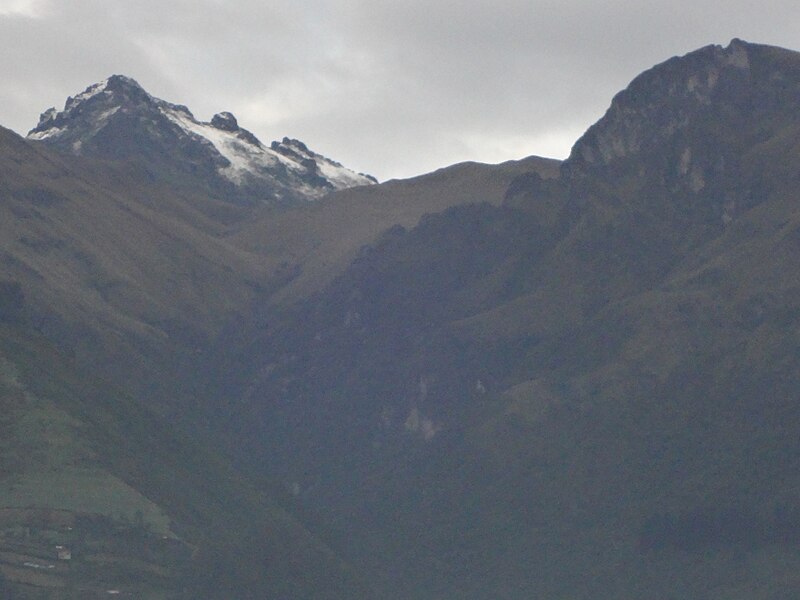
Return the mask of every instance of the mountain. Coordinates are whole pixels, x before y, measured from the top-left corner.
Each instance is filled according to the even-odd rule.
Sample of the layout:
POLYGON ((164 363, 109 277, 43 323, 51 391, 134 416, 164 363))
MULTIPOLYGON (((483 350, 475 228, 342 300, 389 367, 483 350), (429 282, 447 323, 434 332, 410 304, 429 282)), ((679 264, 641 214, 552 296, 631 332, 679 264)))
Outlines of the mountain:
POLYGON ((273 594, 309 598, 369 597, 356 571, 337 557, 337 552, 286 510, 285 493, 235 470, 202 429, 190 402, 192 383, 180 377, 180 365, 237 310, 242 310, 255 295, 256 281, 269 280, 270 261, 240 251, 222 239, 230 224, 249 215, 253 209, 176 189, 142 175, 140 168, 67 155, 0 129, 0 198, 2 250, 0 269, 0 587, 3 598, 68 600, 107 596, 107 589, 142 598, 264 598, 273 594), (71 551, 69 562, 58 561, 56 545, 71 551))
POLYGON ((377 183, 374 178, 356 173, 310 150, 300 141, 286 138, 267 147, 250 132, 240 127, 235 117, 229 112, 216 113, 210 122, 200 122, 187 107, 166 102, 150 95, 133 79, 115 74, 67 100, 63 112, 52 108, 43 113, 38 124, 28 135, 29 140, 41 142, 65 152, 106 159, 135 159, 157 175, 170 177, 174 182, 199 179, 215 193, 229 200, 276 203, 315 200, 334 190, 377 183))
POLYGON ((300 501, 326 518, 342 537, 353 541, 348 557, 373 569, 386 597, 409 598, 785 598, 797 596, 800 433, 797 427, 797 391, 800 387, 797 232, 800 228, 796 180, 800 167, 800 53, 734 40, 728 47, 710 46, 653 67, 614 98, 607 114, 576 143, 557 178, 523 173, 510 184, 503 202, 451 207, 408 229, 396 226, 358 254, 344 272, 282 311, 257 316, 225 337, 215 356, 229 356, 211 379, 224 383, 216 422, 236 433, 243 463, 262 455, 273 459, 260 467, 295 491, 300 501))
MULTIPOLYGON (((0 240, 0 319, 11 323, 0 334, 10 375, 1 395, 7 412, 0 461, 7 467, 0 479, 0 506, 9 535, 52 512, 66 528, 76 519, 98 530, 92 555, 74 550, 74 570, 59 569, 58 577, 32 577, 45 585, 47 598, 62 598, 61 586, 114 584, 148 598, 181 593, 245 597, 284 593, 292 597, 365 597, 365 577, 338 557, 345 542, 331 537, 324 519, 309 516, 283 487, 266 484, 258 470, 231 468, 208 413, 220 401, 207 393, 202 377, 212 340, 246 318, 254 303, 283 304, 281 290, 296 286, 285 298, 303 297, 346 268, 359 248, 399 222, 411 227, 426 213, 487 194, 498 204, 512 178, 533 168, 550 177, 557 173, 557 162, 532 159, 497 165, 464 164, 407 182, 391 182, 386 196, 362 194, 376 185, 333 193, 323 202, 280 207, 234 202, 154 174, 138 164, 73 155, 0 129, 0 240), (176 535, 175 555, 158 551, 139 539, 141 520, 160 535, 176 535), (121 576, 108 579, 93 561, 104 548, 121 576), (33 503, 32 510, 19 512, 21 502, 33 503), (189 561, 186 549, 200 553, 189 561), (335 264, 319 267, 335 255, 335 264)), ((69 542, 50 522, 13 562, 0 562, 0 571, 16 595, 29 572, 30 552, 49 560, 48 535, 69 542)))
MULTIPOLYGON (((228 114, 200 124, 184 109, 155 100, 130 81, 112 77, 47 116, 28 141, 0 129, 0 551, 0 592, 60 600, 118 588, 145 597, 454 598, 740 598, 772 600, 800 595, 800 502, 798 409, 800 329, 797 175, 800 171, 800 54, 735 40, 668 60, 635 78, 561 163, 533 157, 500 165, 461 164, 414 179, 333 191, 321 202, 308 202, 309 173, 259 180, 260 166, 233 180, 235 162, 222 154, 256 146, 228 114), (55 562, 56 544, 74 550, 74 563, 55 562)), ((321 162, 299 142, 288 140, 252 153, 288 160, 321 162)))

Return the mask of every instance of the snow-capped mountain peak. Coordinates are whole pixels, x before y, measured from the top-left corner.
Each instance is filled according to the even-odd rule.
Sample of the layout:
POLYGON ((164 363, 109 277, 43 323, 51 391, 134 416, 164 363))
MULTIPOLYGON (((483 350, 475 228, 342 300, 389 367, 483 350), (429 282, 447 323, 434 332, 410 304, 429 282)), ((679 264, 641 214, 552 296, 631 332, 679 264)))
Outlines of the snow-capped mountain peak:
POLYGON ((376 183, 374 178, 353 171, 308 149, 301 141, 286 138, 265 147, 252 132, 241 127, 232 112, 219 112, 208 122, 199 121, 186 106, 173 104, 151 96, 133 79, 118 74, 86 88, 76 96, 68 98, 62 111, 52 108, 42 113, 39 123, 28 135, 28 139, 45 143, 73 153, 104 158, 137 159, 148 164, 158 173, 190 175, 232 198, 253 201, 282 201, 317 199, 334 190, 376 183))

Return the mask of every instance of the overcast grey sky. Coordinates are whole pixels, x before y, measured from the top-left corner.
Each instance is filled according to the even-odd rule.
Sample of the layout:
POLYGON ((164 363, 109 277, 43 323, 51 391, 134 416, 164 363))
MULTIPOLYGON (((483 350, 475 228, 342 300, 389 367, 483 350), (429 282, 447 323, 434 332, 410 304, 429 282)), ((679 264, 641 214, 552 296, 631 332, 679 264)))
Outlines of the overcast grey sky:
POLYGON ((0 0, 0 124, 22 133, 35 126, 40 112, 52 105, 62 108, 66 97, 114 73, 131 76, 156 97, 186 105, 203 121, 226 109, 265 143, 286 135, 304 140, 311 148, 360 171, 385 179, 415 175, 463 160, 494 162, 535 154, 564 158, 575 139, 605 111, 613 95, 643 70, 670 57, 712 43, 726 45, 732 37, 800 49, 800 3, 795 0, 663 1, 631 0, 438 0, 0 0))

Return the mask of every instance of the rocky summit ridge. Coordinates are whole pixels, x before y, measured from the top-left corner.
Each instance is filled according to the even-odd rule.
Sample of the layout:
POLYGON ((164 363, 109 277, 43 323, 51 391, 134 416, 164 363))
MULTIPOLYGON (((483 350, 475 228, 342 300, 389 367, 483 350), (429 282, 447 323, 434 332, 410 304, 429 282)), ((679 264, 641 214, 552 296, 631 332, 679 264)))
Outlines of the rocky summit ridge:
POLYGON ((773 112, 785 113, 795 111, 800 105, 800 88, 796 76, 800 71, 800 52, 733 39, 728 46, 709 45, 680 57, 674 57, 640 74, 627 87, 615 96, 606 114, 576 142, 565 164, 566 171, 574 175, 608 167, 613 169, 632 157, 638 160, 649 154, 678 151, 678 170, 691 179, 690 187, 701 188, 702 172, 691 169, 691 148, 684 146, 677 148, 698 125, 705 121, 709 127, 717 122, 722 126, 738 127, 773 112))
POLYGON ((225 198, 255 202, 287 202, 319 199, 330 191, 377 183, 373 177, 358 173, 309 149, 301 142, 287 138, 267 146, 249 131, 241 127, 232 112, 219 112, 208 123, 197 119, 186 106, 170 103, 150 95, 133 79, 119 74, 87 87, 82 93, 67 99, 63 110, 49 109, 43 113, 37 126, 28 133, 27 139, 47 144, 69 153, 93 157, 139 161, 157 175, 203 183, 225 198))

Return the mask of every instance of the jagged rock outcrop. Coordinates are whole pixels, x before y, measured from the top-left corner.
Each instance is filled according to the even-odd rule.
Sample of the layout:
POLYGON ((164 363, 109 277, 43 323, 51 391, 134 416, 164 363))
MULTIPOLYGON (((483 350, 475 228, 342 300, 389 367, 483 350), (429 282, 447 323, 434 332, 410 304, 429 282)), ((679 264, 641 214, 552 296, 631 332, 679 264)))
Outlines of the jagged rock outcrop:
POLYGON ((607 175, 618 176, 626 170, 626 166, 636 162, 641 173, 643 162, 649 173, 656 174, 677 190, 699 193, 721 177, 728 177, 740 168, 741 154, 745 147, 769 138, 779 131, 800 107, 800 54, 789 50, 750 43, 734 38, 727 47, 710 45, 681 57, 674 57, 637 76, 627 88, 616 95, 605 115, 577 141, 563 167, 566 174, 575 179, 603 169, 607 175))
POLYGON ((733 39, 728 46, 710 45, 683 56, 672 58, 642 73, 614 98, 606 114, 575 143, 569 157, 561 166, 561 182, 544 184, 531 177, 516 181, 509 191, 510 201, 520 205, 535 198, 537 203, 547 202, 565 208, 558 217, 570 220, 592 205, 603 218, 618 210, 649 214, 666 230, 674 228, 704 236, 726 226, 768 196, 775 170, 782 164, 767 158, 781 145, 790 148, 799 125, 797 115, 800 110, 800 52, 733 39))

